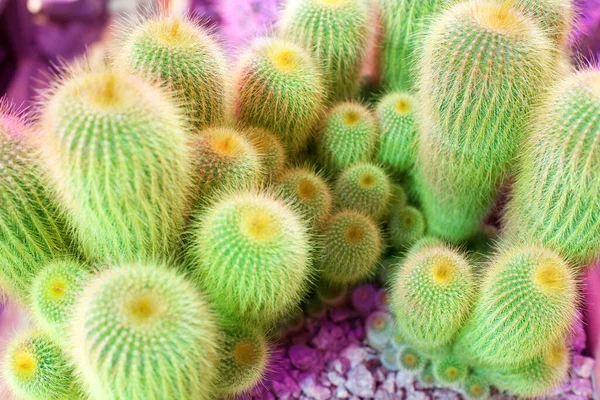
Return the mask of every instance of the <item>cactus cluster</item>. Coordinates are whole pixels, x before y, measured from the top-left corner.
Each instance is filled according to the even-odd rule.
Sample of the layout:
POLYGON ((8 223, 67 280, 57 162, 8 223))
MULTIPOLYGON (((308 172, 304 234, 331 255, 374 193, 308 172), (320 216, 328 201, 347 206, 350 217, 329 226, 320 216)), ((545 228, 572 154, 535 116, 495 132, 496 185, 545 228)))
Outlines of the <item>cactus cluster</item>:
POLYGON ((268 36, 256 38, 231 62, 223 53, 218 36, 195 18, 161 14, 140 15, 118 30, 105 63, 77 59, 54 77, 38 106, 26 117, 0 103, 0 287, 31 311, 36 329, 11 341, 3 361, 4 376, 11 391, 24 399, 157 400, 249 396, 272 368, 271 338, 299 331, 306 314, 321 319, 329 306, 345 304, 351 286, 382 277, 388 292, 361 285, 349 299, 365 321, 365 336, 388 370, 405 369, 429 386, 440 385, 460 389, 467 399, 486 398, 492 387, 521 396, 542 396, 562 381, 569 366, 568 332, 576 316, 579 274, 600 249, 600 191, 598 143, 600 132, 600 70, 595 66, 571 73, 565 44, 574 12, 570 0, 378 0, 378 8, 363 0, 287 0, 280 23, 268 36), (365 73, 370 85, 358 96, 365 73))

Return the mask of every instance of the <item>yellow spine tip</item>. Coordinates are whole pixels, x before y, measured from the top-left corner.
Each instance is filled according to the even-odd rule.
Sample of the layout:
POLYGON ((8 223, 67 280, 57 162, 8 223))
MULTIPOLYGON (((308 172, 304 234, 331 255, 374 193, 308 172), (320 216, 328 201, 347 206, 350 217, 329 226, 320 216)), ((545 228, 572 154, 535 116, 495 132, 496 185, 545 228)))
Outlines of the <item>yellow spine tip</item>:
POLYGON ((344 114, 343 119, 344 123, 348 126, 352 126, 356 125, 359 121, 360 119, 360 115, 354 110, 349 110, 344 114))
POLYGON ((398 100, 395 105, 395 109, 397 113, 401 115, 405 115, 409 113, 412 108, 412 104, 407 100, 409 99, 402 99, 398 100))
POLYGON ((317 193, 317 189, 315 185, 310 180, 306 179, 302 179, 297 185, 297 189, 298 195, 301 200, 310 200, 315 198, 317 193))
POLYGON ((50 283, 49 291, 50 297, 55 299, 62 298, 66 293, 66 289, 67 285, 65 281, 63 280, 56 280, 50 283))
POLYGON ((277 49, 272 53, 271 58, 273 64, 276 69, 282 72, 292 72, 298 69, 299 63, 299 55, 292 49, 285 48, 283 49, 277 49))
POLYGON ((543 292, 549 294, 558 292, 563 290, 566 283, 567 277, 563 268, 554 260, 548 259, 541 263, 539 267, 534 270, 534 280, 538 288, 543 292))
POLYGON ((251 366, 255 364, 258 357, 257 352, 254 345, 248 340, 241 340, 236 343, 233 350, 233 356, 235 363, 241 366, 251 366))
POLYGON ((34 356, 28 351, 21 349, 16 352, 13 356, 12 363, 16 374, 19 378, 23 380, 27 380, 33 377, 36 371, 36 362, 34 356))
POLYGON ((245 212, 242 218, 242 225, 241 223, 242 232, 249 238, 256 241, 261 241, 271 239, 276 233, 276 228, 268 211, 260 209, 252 209, 245 212))
POLYGON ((365 233, 363 228, 360 225, 356 224, 351 224, 351 225, 347 227, 344 233, 344 234, 346 238, 350 243, 354 243, 359 241, 363 238, 365 233))
POLYGON ((130 299, 130 301, 126 308, 128 315, 135 324, 144 324, 161 315, 161 308, 159 300, 154 296, 150 294, 143 294, 130 299))
POLYGON ((372 174, 365 174, 360 177, 359 184, 362 188, 368 189, 372 187, 375 183, 376 179, 375 178, 372 174))
POLYGON ((452 260, 451 260, 445 256, 438 256, 434 258, 431 267, 431 275, 435 283, 440 284, 447 284, 453 280, 456 273, 456 267, 452 260))

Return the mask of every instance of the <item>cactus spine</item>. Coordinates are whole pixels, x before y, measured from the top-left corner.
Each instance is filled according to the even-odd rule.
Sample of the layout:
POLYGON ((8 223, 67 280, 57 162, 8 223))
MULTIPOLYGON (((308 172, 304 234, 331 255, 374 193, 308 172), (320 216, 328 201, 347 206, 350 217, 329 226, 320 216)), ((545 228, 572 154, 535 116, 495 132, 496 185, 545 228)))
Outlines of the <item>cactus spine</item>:
POLYGON ((330 87, 330 100, 346 100, 356 94, 358 76, 367 48, 367 40, 369 32, 370 16, 368 3, 361 0, 287 0, 280 23, 280 31, 286 37, 292 40, 296 40, 305 47, 312 50, 325 73, 325 78, 330 87))
POLYGON ((119 34, 113 50, 113 57, 116 69, 129 71, 154 83, 158 81, 169 85, 184 107, 189 121, 198 129, 221 124, 225 122, 227 112, 226 61, 224 53, 220 46, 207 30, 201 26, 199 21, 188 18, 175 18, 156 15, 145 18, 138 18, 125 25, 119 34))
POLYGON ((383 97, 377 105, 376 114, 380 129, 379 148, 377 155, 377 160, 397 175, 405 173, 411 169, 415 161, 417 150, 416 99, 410 93, 404 92, 392 92, 383 97))
POLYGON ((345 102, 337 105, 330 110, 324 120, 319 141, 319 157, 323 165, 331 171, 339 171, 359 162, 367 162, 372 158, 377 142, 377 124, 370 110, 361 104, 353 102, 345 102))
POLYGON ((485 399, 489 398, 490 390, 490 385, 489 381, 485 377, 478 373, 473 372, 469 374, 469 375, 461 385, 462 391, 466 398, 469 400, 485 399))
POLYGON ((575 12, 574 5, 572 0, 516 0, 515 5, 522 9, 524 13, 535 19, 540 25, 544 31, 553 41, 558 49, 567 46, 567 40, 571 32, 573 22, 575 18, 575 12))
POLYGON ((26 302, 32 280, 43 264, 65 252, 67 247, 62 233, 63 224, 59 216, 58 207, 46 188, 45 176, 41 172, 31 144, 28 124, 6 104, 0 102, 0 255, 0 278, 4 289, 22 303, 26 302))
POLYGON ((534 22, 509 3, 495 0, 472 0, 456 5, 442 13, 425 37, 423 54, 419 63, 420 119, 419 150, 417 161, 416 181, 428 227, 431 233, 455 242, 462 242, 474 234, 493 204, 499 188, 508 171, 523 136, 529 109, 535 96, 552 75, 554 54, 551 43, 534 22))
POLYGON ((477 303, 469 320, 457 339, 457 353, 477 363, 499 366, 519 363, 548 350, 559 340, 563 340, 574 319, 576 307, 577 293, 575 279, 566 262, 553 251, 533 246, 524 246, 506 249, 496 256, 487 267, 477 303))
POLYGON ((423 368, 425 364, 425 360, 419 352, 413 348, 406 346, 400 353, 400 364, 402 368, 408 371, 415 372, 420 372, 423 368))
POLYGON ((188 146, 188 135, 180 112, 164 92, 133 76, 109 70, 91 71, 81 67, 75 67, 61 80, 56 82, 48 94, 41 117, 41 132, 38 146, 54 184, 68 213, 69 219, 88 258, 103 262, 153 259, 167 256, 173 249, 183 225, 191 174, 190 150, 188 146))
POLYGON ((318 67, 309 53, 299 46, 287 40, 275 38, 259 38, 254 41, 249 50, 240 57, 234 79, 235 97, 235 115, 243 124, 267 129, 281 139, 287 150, 294 151, 303 149, 311 134, 311 129, 318 119, 325 100, 325 89, 318 67))
POLYGON ((286 163, 286 155, 285 150, 280 140, 275 136, 266 130, 257 128, 246 129, 246 135, 250 140, 260 157, 260 162, 265 183, 271 183, 277 179, 283 171, 286 163))
POLYGON ((73 354, 79 372, 87 384, 92 398, 105 400, 128 399, 132 400, 185 399, 212 399, 214 371, 216 367, 218 334, 208 305, 194 287, 174 271, 160 264, 150 265, 133 264, 113 267, 96 276, 86 287, 78 301, 72 325, 73 354))
POLYGON ((600 179, 596 172, 600 166, 600 157, 597 143, 600 136, 600 69, 589 69, 571 75, 559 82, 546 96, 540 108, 536 110, 537 118, 521 158, 519 171, 505 218, 507 235, 518 241, 524 237, 532 238, 557 251, 567 258, 583 265, 596 256, 600 248, 600 179))
POLYGON ((433 372, 437 381, 445 385, 456 386, 466 379, 468 372, 468 366, 460 359, 454 355, 450 354, 447 354, 433 360, 433 372))
POLYGON ((475 279, 470 265, 462 254, 440 243, 428 242, 409 252, 395 277, 391 293, 391 308, 409 343, 424 351, 435 351, 449 345, 466 320, 471 309, 475 294, 475 279))
POLYGON ((301 302, 312 276, 310 265, 311 259, 308 230, 289 204, 270 195, 247 192, 234 192, 213 204, 200 214, 191 231, 191 242, 188 251, 189 263, 200 285, 218 308, 228 314, 262 324, 269 325, 293 311, 301 302))

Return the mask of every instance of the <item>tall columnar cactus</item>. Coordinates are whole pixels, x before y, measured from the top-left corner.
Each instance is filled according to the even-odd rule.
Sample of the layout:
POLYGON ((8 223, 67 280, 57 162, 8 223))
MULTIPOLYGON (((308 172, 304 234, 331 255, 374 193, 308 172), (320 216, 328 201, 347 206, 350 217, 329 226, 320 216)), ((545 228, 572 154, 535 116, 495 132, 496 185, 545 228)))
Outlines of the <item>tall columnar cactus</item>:
POLYGON ((420 48, 422 31, 427 27, 430 18, 450 0, 377 0, 382 26, 381 50, 380 58, 382 83, 387 87, 394 90, 410 90, 415 86, 416 72, 413 64, 420 48))
POLYGON ((290 199, 310 227, 315 230, 321 227, 331 211, 332 205, 332 199, 329 187, 325 181, 320 175, 309 169, 305 168, 299 168, 286 171, 280 179, 276 190, 283 196, 290 199))
POLYGON ((90 277, 89 269, 73 259, 61 259, 48 263, 38 274, 33 281, 31 291, 30 306, 36 321, 40 327, 50 334, 59 342, 66 340, 70 329, 72 317, 76 301, 90 277))
POLYGON ((280 138, 287 150, 295 151, 304 147, 311 134, 311 130, 319 118, 325 99, 325 87, 318 66, 310 53, 291 41, 277 38, 259 38, 254 41, 251 46, 239 59, 234 78, 234 99, 235 115, 243 124, 265 128, 280 138))
POLYGON ((67 357, 56 343, 42 331, 29 331, 14 338, 9 344, 3 359, 4 379, 11 391, 24 400, 54 400, 59 399, 72 400, 83 399, 81 390, 75 379, 74 374, 67 357))
POLYGON ((79 372, 87 384, 91 397, 98 400, 129 399, 133 400, 184 399, 208 399, 213 397, 213 380, 218 361, 217 344, 220 339, 213 317, 202 295, 178 273, 160 264, 126 264, 109 268, 89 282, 78 301, 72 324, 73 357, 79 372))
POLYGON ((421 212, 417 209, 411 206, 406 206, 404 207, 394 207, 392 211, 388 222, 389 238, 390 242, 395 249, 400 250, 405 250, 420 239, 424 237, 426 229, 426 226, 424 218, 421 212))
POLYGON ((456 5, 443 13, 435 21, 425 37, 422 57, 419 62, 419 152, 417 157, 416 186, 421 198, 425 216, 431 233, 456 242, 464 241, 475 232, 493 204, 499 188, 513 163, 516 150, 523 138, 529 110, 534 98, 552 77, 554 53, 551 42, 533 21, 508 2, 497 0, 470 0, 456 5))
POLYGON ((392 197, 392 188, 390 179, 382 168, 367 162, 353 165, 343 171, 336 181, 334 189, 334 196, 335 202, 340 209, 350 209, 363 212, 376 219, 384 217, 388 210, 392 197))
POLYGON ((574 319, 577 300, 576 282, 568 265, 559 255, 548 249, 532 246, 524 246, 505 249, 495 256, 487 267, 477 302, 472 314, 457 340, 457 353, 474 362, 492 365, 509 365, 522 362, 550 349, 552 345, 564 338, 574 319))
POLYGON ((333 215, 327 223, 321 238, 318 263, 323 278, 330 282, 342 284, 351 284, 356 283, 376 273, 377 265, 382 252, 382 243, 381 234, 376 224, 366 215, 360 212, 351 210, 345 210, 333 215))
POLYGON ((14 113, 9 105, 0 102, 0 259, 0 278, 3 288, 22 303, 26 302, 31 282, 44 263, 66 251, 67 246, 62 232, 64 226, 59 216, 58 208, 46 189, 46 181, 33 150, 30 140, 29 126, 20 116, 14 113))
POLYGON ((566 46, 572 27, 575 17, 575 3, 571 0, 515 0, 515 5, 521 9, 525 13, 534 18, 544 31, 553 41, 555 45, 559 48, 566 46))
POLYGON ((102 262, 149 260, 169 254, 175 246, 184 221, 191 175, 190 149, 188 145, 188 136, 181 113, 163 90, 149 85, 139 78, 112 70, 91 71, 83 67, 75 66, 61 79, 56 81, 47 95, 42 113, 38 146, 55 187, 68 213, 68 217, 87 256, 102 262))
POLYGON ((216 192, 226 190, 235 190, 257 184, 262 178, 261 160, 256 148, 252 144, 251 139, 245 136, 244 132, 224 127, 216 127, 203 130, 193 138, 192 146, 194 155, 193 160, 195 171, 194 178, 203 196, 208 196, 216 192))
POLYGON ((506 390, 516 395, 526 397, 532 397, 543 396, 560 384, 567 377, 570 364, 569 355, 569 350, 563 342, 557 342, 545 352, 519 364, 505 367, 482 368, 480 373, 488 379, 493 385, 502 390, 506 390))
POLYGON ((215 386, 220 395, 231 396, 238 395, 251 389, 260 383, 268 370, 269 348, 267 340, 261 330, 242 321, 228 322, 222 324, 223 339, 220 349, 220 359, 215 386))
POLYGON ((152 82, 161 82, 169 85, 177 99, 181 102, 191 123, 199 129, 224 123, 227 117, 228 91, 226 84, 227 69, 225 55, 219 44, 207 29, 201 26, 200 21, 189 18, 178 18, 159 15, 139 17, 124 24, 118 35, 112 53, 116 70, 127 70, 152 82))
POLYGON ((246 135, 249 139, 258 153, 264 179, 266 183, 271 183, 277 179, 283 171, 287 160, 285 150, 281 142, 276 136, 264 129, 256 128, 245 129, 246 135))
POLYGON ((407 92, 392 92, 382 97, 377 106, 376 115, 380 129, 379 148, 377 155, 377 160, 396 174, 402 174, 408 172, 414 164, 417 151, 417 135, 416 106, 417 100, 413 95, 407 92))
POLYGON ((437 381, 445 385, 453 386, 457 386, 465 380, 468 374, 468 366, 458 357, 452 354, 447 354, 433 360, 433 373, 437 381))
POLYGON ((600 154, 597 149, 597 141, 600 136, 600 69, 589 69, 568 76, 558 83, 545 97, 536 113, 537 117, 532 129, 532 133, 524 148, 512 195, 505 218, 506 233, 517 241, 525 237, 535 239, 544 245, 554 249, 569 259, 584 264, 596 256, 600 250, 600 176, 596 173, 600 166, 600 154))
POLYGON ((325 78, 330 87, 330 100, 346 100, 356 95, 358 76, 367 48, 367 41, 371 22, 371 18, 368 2, 361 0, 287 0, 280 23, 280 30, 283 36, 296 41, 305 47, 313 51, 325 74, 325 78))
POLYGON ((318 152, 321 162, 328 170, 337 172, 359 162, 367 162, 372 158, 377 142, 377 123, 371 112, 366 106, 353 102, 344 102, 338 104, 331 109, 325 117, 320 132, 318 152))
POLYGON ((394 279, 391 294, 391 308, 408 341, 418 348, 429 352, 449 345, 466 320, 474 302, 476 281, 472 269, 464 255, 440 243, 429 241, 408 253, 394 279))
POLYGON ((307 290, 312 277, 310 244, 307 228, 292 206, 274 196, 249 192, 235 192, 216 202, 201 213, 191 230, 191 237, 188 253, 188 261, 199 283, 216 306, 222 311, 254 323, 269 325, 293 311, 300 303, 307 290))

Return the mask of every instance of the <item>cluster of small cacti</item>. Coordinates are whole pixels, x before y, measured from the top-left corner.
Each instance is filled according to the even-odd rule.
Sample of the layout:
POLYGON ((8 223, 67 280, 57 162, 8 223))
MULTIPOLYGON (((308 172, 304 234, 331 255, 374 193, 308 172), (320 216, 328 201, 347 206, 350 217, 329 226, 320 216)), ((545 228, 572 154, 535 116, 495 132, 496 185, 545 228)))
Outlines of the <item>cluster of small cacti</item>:
POLYGON ((380 0, 375 13, 366 0, 287 0, 281 22, 269 37, 256 38, 231 66, 215 35, 194 19, 160 14, 136 18, 119 31, 106 63, 76 61, 55 79, 32 119, 0 104, 0 280, 2 288, 33 313, 37 329, 12 341, 4 360, 5 377, 12 390, 23 398, 162 399, 206 399, 239 395, 260 384, 269 367, 272 330, 302 321, 302 309, 316 317, 346 296, 348 286, 373 279, 383 264, 389 285, 390 313, 379 311, 367 318, 366 337, 371 346, 382 351, 381 362, 390 369, 402 368, 420 376, 423 383, 460 387, 467 398, 486 398, 492 385, 520 396, 541 395, 562 381, 569 362, 566 339, 577 307, 577 274, 600 249, 600 69, 569 73, 565 43, 573 13, 569 0, 380 0), (361 70, 370 46, 378 47, 382 89, 371 102, 358 97, 361 70), (514 187, 495 246, 483 224, 508 177, 514 177, 514 187))

